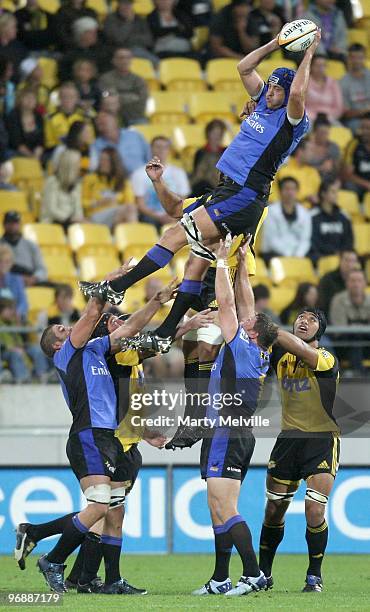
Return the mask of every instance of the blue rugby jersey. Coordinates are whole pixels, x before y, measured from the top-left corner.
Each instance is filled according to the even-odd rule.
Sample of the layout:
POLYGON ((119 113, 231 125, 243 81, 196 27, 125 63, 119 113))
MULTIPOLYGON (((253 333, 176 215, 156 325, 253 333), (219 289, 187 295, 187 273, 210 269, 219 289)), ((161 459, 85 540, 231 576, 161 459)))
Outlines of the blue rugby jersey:
POLYGON ((110 351, 110 343, 109 336, 91 340, 82 348, 76 349, 72 344, 69 338, 65 341, 60 350, 55 353, 53 361, 58 373, 64 397, 73 417, 70 433, 75 433, 87 428, 98 428, 115 429, 117 425, 117 400, 113 380, 106 362, 106 356, 110 351))
POLYGON ((266 99, 267 85, 265 84, 254 112, 242 122, 240 130, 223 154, 217 164, 219 170, 240 185, 252 188, 259 193, 267 195, 270 190, 270 185, 279 167, 284 161, 295 149, 302 138, 309 128, 309 122, 306 113, 298 125, 294 126, 289 123, 287 116, 287 106, 274 110, 267 109, 266 99))
POLYGON ((225 413, 232 416, 250 416, 255 412, 265 376, 269 368, 270 360, 270 354, 268 350, 264 350, 256 344, 250 340, 243 328, 240 325, 232 341, 223 345, 212 368, 208 390, 212 400, 212 404, 207 410, 207 417, 214 418, 221 414, 225 417, 225 413), (230 393, 243 400, 241 404, 238 400, 219 409, 219 404, 217 394, 225 394, 230 393))

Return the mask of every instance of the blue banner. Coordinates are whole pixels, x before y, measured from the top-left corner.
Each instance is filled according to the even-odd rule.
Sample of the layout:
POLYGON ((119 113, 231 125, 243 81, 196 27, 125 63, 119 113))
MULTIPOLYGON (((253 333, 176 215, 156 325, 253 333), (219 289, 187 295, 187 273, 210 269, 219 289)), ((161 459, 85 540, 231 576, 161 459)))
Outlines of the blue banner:
MULTIPOLYGON (((128 499, 124 530, 124 550, 128 553, 167 553, 172 541, 173 551, 178 553, 213 552, 213 535, 206 500, 206 485, 199 477, 199 470, 194 467, 173 467, 171 488, 168 488, 168 478, 171 473, 164 467, 144 467, 128 499), (172 502, 168 508, 167 490, 172 490, 172 502)), ((0 469, 0 554, 10 554, 14 547, 14 527, 20 522, 44 522, 84 507, 84 500, 77 482, 70 469, 15 469, 0 469)), ((339 471, 327 508, 327 521, 329 525, 329 537, 328 552, 339 553, 370 553, 370 469, 356 469, 344 468, 339 471)), ((246 519, 252 531, 254 542, 257 547, 265 503, 265 468, 251 468, 243 485, 240 498, 239 511, 246 519)), ((285 537, 279 548, 280 553, 306 553, 304 505, 305 486, 303 482, 292 503, 286 519, 285 537)), ((50 550, 57 536, 39 543, 36 551, 41 553, 50 550)))

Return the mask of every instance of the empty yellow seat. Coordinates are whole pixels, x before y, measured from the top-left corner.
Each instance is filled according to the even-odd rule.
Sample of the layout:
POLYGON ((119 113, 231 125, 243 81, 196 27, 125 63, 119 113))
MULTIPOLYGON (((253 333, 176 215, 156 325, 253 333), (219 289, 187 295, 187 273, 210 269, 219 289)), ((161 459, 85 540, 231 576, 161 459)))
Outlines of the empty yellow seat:
POLYGON ((217 118, 236 123, 236 117, 231 107, 231 103, 226 94, 218 92, 199 92, 191 95, 189 99, 189 113, 192 118, 198 122, 206 123, 217 118))
POLYGON ((351 28, 347 30, 348 42, 348 46, 353 45, 351 44, 357 43, 363 45, 366 49, 368 46, 368 40, 367 31, 356 28, 351 28))
POLYGON ((270 264, 270 269, 273 282, 278 285, 284 281, 284 285, 289 281, 294 281, 291 284, 299 282, 309 282, 316 283, 317 280, 311 260, 306 257, 301 258, 299 257, 272 257, 270 264))
POLYGON ((348 143, 352 140, 353 136, 351 130, 343 126, 331 126, 330 129, 329 139, 338 145, 342 152, 346 147, 348 143))
POLYGON ((171 125, 186 124, 191 120, 185 111, 185 101, 182 95, 179 95, 178 92, 169 91, 167 92, 153 92, 147 103, 147 113, 152 124, 160 124, 171 125))
POLYGON ((0 190, 0 213, 6 213, 7 211, 14 210, 18 211, 20 213, 24 213, 28 211, 28 205, 26 195, 23 191, 18 191, 0 190))
POLYGON ((180 153, 186 149, 193 149, 195 150, 204 146, 206 142, 205 131, 205 125, 199 124, 187 125, 179 126, 174 128, 173 132, 174 138, 174 146, 177 152, 180 153))
POLYGON ((318 268, 317 266, 318 275, 320 278, 325 274, 334 270, 338 268, 339 264, 339 256, 337 255, 328 255, 330 256, 321 257, 318 261, 318 268))
POLYGON ((72 249, 74 252, 78 252, 79 255, 98 254, 97 249, 104 253, 103 254, 108 252, 114 254, 115 250, 110 232, 107 226, 99 224, 90 224, 76 223, 69 226, 68 231, 68 239, 72 249))
POLYGON ((114 236, 117 248, 120 252, 124 252, 129 246, 140 246, 149 247, 154 246, 158 239, 158 235, 155 228, 152 224, 142 223, 131 223, 127 224, 120 224, 115 227, 114 236))
POLYGON ((42 76, 41 83, 50 90, 56 87, 58 83, 58 65, 56 60, 52 58, 46 57, 41 57, 37 59, 42 71, 42 76))
POLYGON ((327 59, 327 74, 332 78, 336 80, 340 80, 346 73, 346 69, 342 61, 329 59, 328 61, 327 59))
POLYGON ((65 235, 61 226, 57 224, 37 223, 29 223, 23 226, 23 236, 28 239, 38 244, 44 254, 52 254, 56 255, 60 253, 70 252, 70 248, 66 241, 65 235))
POLYGON ((265 282, 265 279, 270 280, 269 274, 266 265, 264 261, 261 257, 256 257, 256 278, 257 276, 260 282, 265 282))
POLYGON ((79 257, 80 275, 81 280, 88 281, 96 281, 104 279, 107 274, 120 267, 120 262, 117 256, 111 255, 106 256, 102 255, 87 255, 79 257))
POLYGON ((23 179, 28 180, 32 180, 36 179, 43 178, 43 172, 42 167, 38 159, 34 158, 18 157, 13 157, 12 161, 14 169, 14 173, 13 180, 16 182, 23 179))
POLYGON ((133 6, 135 14, 139 15, 144 17, 153 11, 155 7, 152 1, 153 0, 134 0, 133 6))
POLYGON ((165 136, 171 140, 173 136, 173 126, 164 124, 137 124, 130 127, 140 133, 149 144, 156 136, 165 136))
POLYGON ((71 256, 67 253, 60 253, 56 255, 43 252, 43 257, 48 273, 48 279, 60 283, 64 282, 69 283, 75 283, 77 280, 77 273, 71 256))
POLYGON ((147 59, 134 57, 132 61, 131 67, 131 71, 136 74, 143 78, 146 82, 150 91, 155 91, 160 89, 160 84, 155 73, 153 66, 151 61, 147 59))
POLYGON ((60 6, 60 1, 58 0, 38 0, 38 7, 42 10, 44 10, 49 13, 54 14, 59 10, 60 6))
POLYGON ((55 292, 53 288, 47 287, 27 287, 26 290, 27 299, 29 308, 29 312, 28 316, 31 322, 34 323, 36 322, 38 315, 41 311, 47 311, 49 307, 53 304, 54 300, 54 296, 55 292))
POLYGON ((108 7, 106 1, 104 0, 87 0, 86 5, 87 8, 91 8, 92 9, 96 12, 99 17, 103 17, 107 15, 108 11, 108 7))
POLYGON ((216 91, 242 91, 243 87, 237 68, 237 60, 229 58, 219 58, 208 61, 206 69, 206 79, 208 84, 216 91))
POLYGON ((346 213, 354 220, 355 220, 362 217, 359 205, 358 197, 356 193, 352 191, 342 189, 338 191, 338 197, 337 202, 342 211, 346 213))
POLYGON ((135 285, 129 289, 125 295, 124 301, 119 307, 122 312, 129 314, 131 314, 135 312, 143 306, 145 302, 144 299, 144 287, 138 287, 135 285))
POLYGON ((258 73, 265 82, 273 71, 278 68, 283 66, 291 69, 296 70, 296 63, 291 60, 284 59, 278 58, 271 58, 263 61, 258 65, 257 70, 258 73))
POLYGON ((179 58, 170 58, 161 60, 159 71, 159 78, 162 85, 168 90, 181 92, 198 91, 203 91, 207 89, 206 84, 203 80, 200 64, 196 60, 179 58))
POLYGON ((296 291, 295 287, 272 287, 270 290, 270 306, 273 311, 279 314, 291 303, 295 296, 296 291))
POLYGON ((357 223, 353 225, 354 236, 355 242, 355 249, 357 253, 361 256, 368 255, 370 254, 370 223, 357 223))

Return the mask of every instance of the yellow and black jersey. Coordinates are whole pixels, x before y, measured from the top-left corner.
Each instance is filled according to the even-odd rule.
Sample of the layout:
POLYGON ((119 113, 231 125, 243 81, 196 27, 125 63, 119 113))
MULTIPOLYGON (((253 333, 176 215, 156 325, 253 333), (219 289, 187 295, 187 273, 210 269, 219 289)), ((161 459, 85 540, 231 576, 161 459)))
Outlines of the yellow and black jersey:
POLYGON ((339 429, 333 414, 333 409, 339 377, 338 364, 337 358, 324 348, 317 348, 318 358, 317 367, 313 370, 293 354, 275 348, 272 352, 271 363, 275 369, 280 389, 282 405, 282 430, 297 430, 305 432, 330 432, 339 433, 339 429))
POLYGON ((84 112, 80 109, 76 109, 75 112, 68 115, 59 109, 45 118, 44 128, 45 132, 45 144, 46 148, 52 148, 61 144, 61 139, 66 136, 72 124, 77 121, 82 121, 90 123, 84 112))

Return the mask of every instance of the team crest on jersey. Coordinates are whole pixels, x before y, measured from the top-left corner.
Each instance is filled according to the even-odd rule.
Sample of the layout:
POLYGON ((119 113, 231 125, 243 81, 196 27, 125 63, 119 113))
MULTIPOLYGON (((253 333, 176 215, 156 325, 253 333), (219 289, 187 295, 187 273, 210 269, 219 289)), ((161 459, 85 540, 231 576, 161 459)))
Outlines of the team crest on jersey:
POLYGON ((242 328, 239 335, 239 338, 244 341, 248 343, 249 343, 249 337, 248 335, 243 328, 242 328))
POLYGON ((210 471, 217 472, 219 471, 219 468, 216 466, 211 466, 210 469, 210 471))

